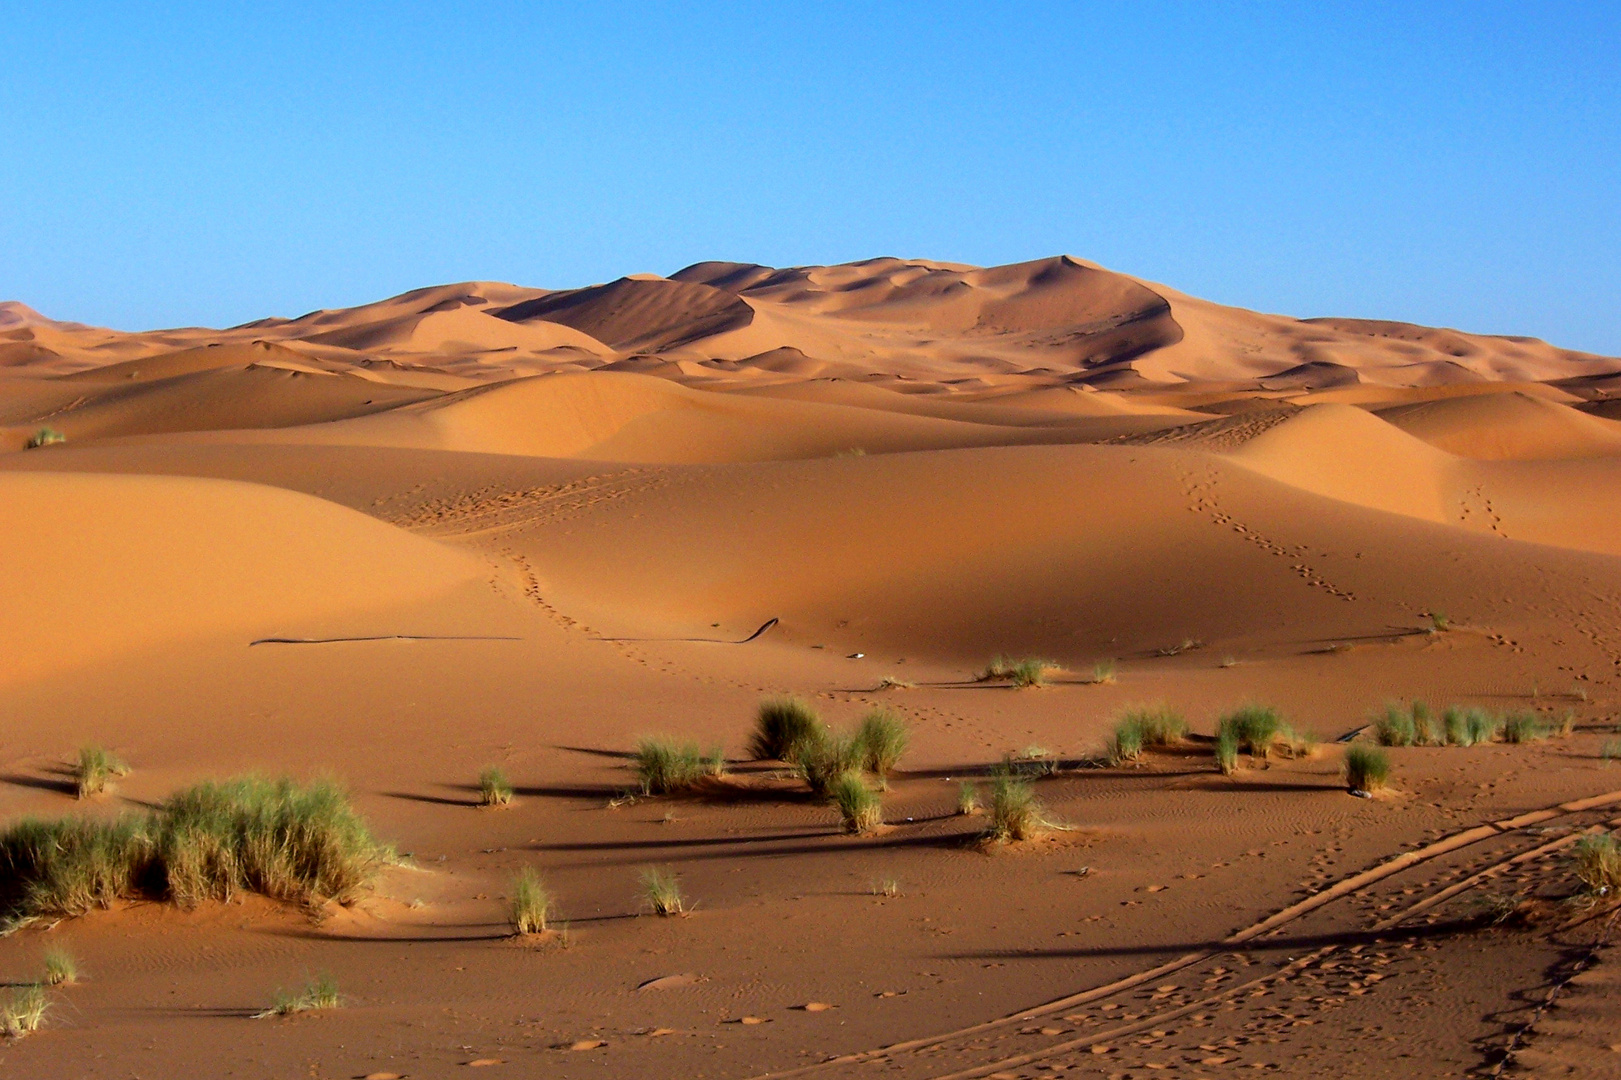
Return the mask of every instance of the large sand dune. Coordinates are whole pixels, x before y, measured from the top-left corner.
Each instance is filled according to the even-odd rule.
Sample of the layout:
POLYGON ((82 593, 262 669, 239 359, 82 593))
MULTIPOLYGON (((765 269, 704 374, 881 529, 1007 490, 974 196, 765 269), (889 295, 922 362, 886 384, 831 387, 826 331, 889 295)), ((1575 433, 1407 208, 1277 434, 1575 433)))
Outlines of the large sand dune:
POLYGON ((44 947, 67 944, 92 977, 55 995, 44 1031, 0 1044, 5 1076, 454 1076, 477 1064, 492 1075, 849 1077, 1342 1075, 1400 1078, 1486 1073, 1513 1039, 1531 1040, 1520 1061, 1613 1074, 1611 962, 1571 990, 1571 1016, 1524 1027, 1601 922, 1574 918, 1568 844, 1611 818, 1621 667, 1621 361, 1530 340, 1351 318, 1299 319, 1221 306, 1064 255, 992 269, 906 258, 794 269, 716 262, 562 291, 475 281, 244 326, 115 332, 0 303, 0 827, 24 815, 142 813, 185 783, 244 772, 343 777, 360 811, 403 856, 350 906, 305 913, 246 894, 188 910, 142 902, 0 936, 0 984, 33 980, 44 947), (883 829, 857 837, 781 763, 748 761, 748 725, 762 695, 800 693, 840 726, 881 704, 909 724, 911 745, 882 798, 883 829), (1524 744, 1390 747, 1391 789, 1353 799, 1340 775, 1344 746, 1393 700, 1527 712, 1568 734, 1524 744), (722 748, 732 774, 692 797, 642 796, 627 760, 650 733, 722 748), (980 845, 983 816, 957 813, 964 778, 985 798, 1002 761, 1031 775, 1051 828, 1040 841, 980 845), (1219 717, 1245 701, 1272 704, 1321 746, 1214 767, 1219 717), (538 869, 556 893, 569 947, 509 938, 506 903, 522 868, 538 869), (1155 701, 1186 715, 1192 738, 1133 760, 1103 750, 1123 709, 1155 701), (345 1006, 311 1018, 251 1020, 275 991, 320 970, 336 974, 345 1006), (75 803, 69 762, 87 744, 106 744, 135 767, 111 798, 75 803), (696 903, 688 919, 639 918, 638 874, 672 867, 696 903), (1050 660, 1049 686, 1026 690, 974 676, 996 654, 1050 660), (510 809, 476 811, 475 777, 495 764, 517 788, 510 809))

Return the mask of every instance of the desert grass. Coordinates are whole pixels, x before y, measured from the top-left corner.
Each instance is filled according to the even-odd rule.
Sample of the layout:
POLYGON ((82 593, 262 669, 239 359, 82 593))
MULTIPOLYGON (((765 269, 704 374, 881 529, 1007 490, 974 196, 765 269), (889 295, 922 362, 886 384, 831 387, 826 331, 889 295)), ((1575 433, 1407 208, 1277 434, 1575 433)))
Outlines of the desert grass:
POLYGON ((1428 617, 1428 632, 1432 634, 1439 634, 1449 632, 1452 628, 1451 619, 1443 612, 1433 612, 1428 617))
POLYGON ((843 774, 858 770, 862 767, 866 754, 865 748, 855 734, 835 733, 821 727, 814 738, 803 741, 794 748, 790 763, 812 792, 823 797, 830 796, 834 782, 843 774))
POLYGON ((52 946, 46 950, 43 959, 44 972, 42 980, 44 984, 51 986, 76 984, 80 976, 76 958, 64 946, 52 946))
POLYGON ((1178 744, 1186 737, 1187 723, 1180 714, 1163 705, 1135 707, 1124 711, 1117 720, 1106 754, 1111 764, 1138 759, 1144 748, 1165 747, 1178 744))
POLYGON ((1128 719, 1124 719, 1116 723, 1114 731, 1106 743, 1104 754, 1106 762, 1111 766, 1118 766, 1126 762, 1140 759, 1144 744, 1144 737, 1141 725, 1128 719))
POLYGON ((39 984, 32 984, 14 988, 5 1001, 0 1004, 0 1035, 10 1039, 19 1039, 35 1032, 42 1026, 50 1006, 49 997, 44 986, 39 984))
POLYGON ((1042 824, 1041 809, 1030 784, 1007 769, 1000 769, 993 775, 990 797, 989 817, 985 833, 987 839, 1002 842, 1027 840, 1036 835, 1042 824))
POLYGON ((1265 758, 1271 751, 1274 744, 1285 730, 1285 726, 1276 710, 1268 706, 1247 704, 1224 716, 1219 720, 1217 733, 1218 743, 1223 732, 1231 733, 1235 744, 1235 749, 1265 758))
POLYGON ((885 677, 880 679, 875 689, 879 691, 890 690, 908 690, 915 689, 917 684, 912 681, 889 677, 885 677))
POLYGON ((755 730, 750 740, 749 751, 755 760, 777 760, 790 762, 799 743, 816 738, 824 731, 823 726, 814 708, 804 700, 794 697, 774 697, 762 701, 757 713, 755 730))
POLYGON ((956 812, 959 816, 970 816, 979 814, 982 808, 977 784, 967 781, 959 782, 956 812))
POLYGON ((478 788, 480 799, 480 805, 493 808, 504 808, 511 804, 514 792, 512 785, 500 767, 491 766, 482 770, 478 778, 478 788))
POLYGON ((1621 739, 1612 739, 1606 741, 1601 747, 1600 756, 1606 767, 1616 760, 1621 758, 1621 739))
POLYGON ((1011 659, 998 654, 976 677, 976 681, 1009 681, 1017 688, 1043 687, 1050 672, 1059 670, 1059 666, 1053 661, 1037 657, 1011 659))
POLYGON ((1230 728, 1224 727, 1218 730, 1214 745, 1214 754, 1218 769, 1224 775, 1233 775, 1237 770, 1238 764, 1239 740, 1236 732, 1230 728))
POLYGON ((1446 744, 1467 747, 1490 742, 1498 732, 1502 722, 1485 710, 1474 707, 1449 706, 1442 714, 1442 733, 1446 744))
POLYGON ((859 772, 848 771, 835 778, 830 787, 830 798, 839 811, 845 830, 854 835, 870 835, 878 831, 882 823, 881 799, 867 784, 859 772))
POLYGON ((706 756, 695 742, 679 743, 662 736, 650 736, 639 741, 635 756, 635 770, 644 795, 659 795, 688 791, 700 786, 705 780, 725 776, 725 761, 723 749, 716 747, 706 756))
POLYGON ((686 901, 677 877, 672 870, 650 867, 643 870, 640 877, 642 899, 657 916, 667 917, 685 914, 686 901))
POLYGON ((1615 833, 1590 835, 1578 841, 1573 850, 1576 872, 1586 891, 1591 895, 1608 898, 1621 893, 1621 844, 1615 833))
POLYGON ((24 818, 0 831, 0 921, 10 927, 44 916, 76 916, 122 899, 143 897, 167 900, 186 907, 206 899, 228 899, 239 888, 311 907, 330 900, 348 902, 394 855, 374 839, 338 784, 320 779, 307 785, 249 777, 223 782, 205 782, 175 794, 150 813, 103 820, 70 817, 51 820, 24 818))
POLYGON ((1548 727, 1533 713, 1526 711, 1518 711, 1507 716, 1503 719, 1500 733, 1504 741, 1511 744, 1524 744, 1546 739, 1550 733, 1548 727))
POLYGON ((1344 763, 1344 773, 1348 789, 1354 791, 1370 792, 1383 788, 1388 778, 1390 768, 1388 756, 1380 748, 1359 744, 1351 744, 1346 751, 1344 763))
POLYGON ((548 927, 548 921, 555 900, 534 868, 525 867, 515 876, 510 903, 509 919, 515 935, 524 936, 544 933, 548 927))
POLYGON ((275 993, 271 1007, 256 1015, 256 1019, 274 1016, 285 1016, 311 1011, 336 1009, 342 1006, 342 999, 335 979, 330 974, 322 974, 311 979, 303 988, 291 991, 279 990, 275 993))
POLYGON ((881 787, 888 788, 888 777, 906 751, 910 739, 907 723, 893 712, 883 707, 868 712, 859 723, 855 735, 862 751, 862 767, 877 777, 881 787))
POLYGON ((130 771, 129 766, 116 756, 99 746, 87 746, 80 749, 75 771, 77 797, 83 799, 112 791, 114 779, 128 775, 130 771))
POLYGON ((1388 703, 1383 712, 1374 723, 1374 736, 1379 745, 1404 747, 1413 745, 1415 740, 1415 727, 1412 714, 1404 705, 1398 702, 1388 703))
POLYGON ((25 449, 33 449, 56 444, 66 443, 66 436, 59 431, 47 426, 37 430, 35 434, 28 439, 25 445, 25 449))
POLYGON ((1094 685, 1112 685, 1117 681, 1118 669, 1116 662, 1111 659, 1094 664, 1089 682, 1094 685))
POLYGON ((885 877, 873 882, 871 887, 872 895, 888 898, 893 898, 900 895, 901 889, 899 881, 892 877, 885 877))
POLYGON ((1444 723, 1432 713, 1426 702, 1414 699, 1410 704, 1409 711, 1413 728, 1413 746, 1445 745, 1444 723))

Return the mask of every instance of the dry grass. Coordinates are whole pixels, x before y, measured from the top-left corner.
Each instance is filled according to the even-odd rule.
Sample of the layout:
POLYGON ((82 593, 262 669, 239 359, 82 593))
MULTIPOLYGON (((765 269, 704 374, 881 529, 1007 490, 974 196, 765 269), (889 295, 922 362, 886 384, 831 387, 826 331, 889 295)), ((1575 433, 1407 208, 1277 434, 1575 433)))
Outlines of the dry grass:
POLYGON ((796 746, 790 763, 815 794, 827 798, 831 793, 833 784, 841 775, 861 769, 865 756, 865 749, 855 735, 833 733, 821 727, 814 738, 803 741, 796 746))
POLYGON ((635 757, 635 770, 644 795, 659 795, 694 790, 707 780, 725 776, 725 752, 717 746, 706 756, 695 743, 679 743, 662 736, 645 737, 639 742, 635 757))
POLYGON ((993 776, 988 820, 985 836, 989 839, 1002 842, 1026 840, 1036 835, 1042 824, 1040 809, 1031 784, 1002 768, 993 776))
POLYGON ((509 917, 515 935, 524 936, 544 933, 548 927, 548 920, 554 904, 554 899, 537 872, 527 866, 516 875, 512 888, 509 917))
POLYGON ((982 809, 977 785, 968 781, 964 781, 959 784, 956 813, 961 816, 971 816, 980 813, 982 809))
POLYGON ((1607 898, 1621 894, 1621 843, 1614 832, 1584 837, 1577 842, 1573 851, 1577 875, 1588 893, 1595 896, 1607 898))
POLYGON ((757 712, 755 733, 750 738, 749 751, 755 760, 778 760, 791 762, 796 749, 804 741, 816 738, 825 730, 816 712, 810 704, 796 697, 776 697, 763 700, 757 712))
POLYGON ((1237 764, 1239 745, 1237 734, 1229 728, 1223 728, 1218 731, 1214 746, 1214 753, 1218 769, 1224 775, 1233 775, 1237 770, 1237 764))
POLYGON ((129 775, 130 769, 128 765, 110 752, 99 746, 87 746, 80 749, 75 769, 77 797, 83 799, 110 792, 113 788, 113 779, 129 775))
POLYGON ((42 427, 32 436, 28 439, 25 445, 25 449, 33 449, 56 444, 66 443, 66 436, 58 430, 48 427, 42 427))
POLYGON ((0 1004, 0 1035, 10 1039, 19 1039, 35 1032, 41 1027, 50 1007, 49 997, 44 986, 38 983, 14 988, 4 1002, 0 1004))
POLYGON ((1344 764, 1344 773, 1348 790, 1370 792, 1383 788, 1388 778, 1390 768, 1388 756, 1379 748, 1358 744, 1353 744, 1347 747, 1344 764))
POLYGON ((278 990, 274 996, 272 1007, 256 1015, 256 1019, 274 1016, 285 1016, 310 1011, 335 1009, 341 1007, 342 1001, 335 978, 328 974, 323 974, 312 979, 304 988, 294 991, 278 990))
POLYGON ((1111 685, 1117 681, 1118 669, 1116 662, 1112 659, 1098 662, 1094 665, 1089 682, 1095 685, 1111 685))
POLYGON ((511 804, 514 792, 512 785, 502 770, 494 765, 481 770, 478 780, 478 788, 481 806, 503 809, 511 804))
POLYGON ((79 970, 75 957, 64 946, 52 946, 46 950, 43 959, 44 971, 42 981, 48 986, 69 985, 77 983, 79 976, 79 970))
POLYGON ((1043 686, 1049 673, 1061 669, 1055 662, 1040 657, 1031 657, 1014 660, 998 654, 983 671, 976 676, 976 681, 1010 681, 1016 689, 1043 686))
POLYGON ((850 771, 836 777, 830 786, 830 798, 839 811, 845 830, 856 835, 870 835, 878 831, 882 823, 882 810, 880 797, 871 790, 858 772, 850 771))
POLYGON ((640 877, 642 899, 656 915, 663 917, 685 914, 686 901, 677 877, 672 870, 649 867, 644 870, 640 877))
POLYGON ((870 710, 863 718, 854 735, 861 749, 863 768, 878 778, 881 787, 887 788, 889 775, 906 751, 909 741, 909 731, 905 722, 893 712, 884 708, 870 710))
POLYGON ((1524 744, 1542 740, 1548 738, 1550 732, 1547 726, 1533 713, 1526 711, 1519 711, 1506 716, 1502 721, 1501 734, 1504 741, 1511 744, 1524 744))
POLYGON ((1235 751, 1240 750, 1256 756, 1267 757, 1280 737, 1286 734, 1287 730, 1276 710, 1271 707, 1251 704, 1243 706, 1221 718, 1218 724, 1218 743, 1223 733, 1230 734, 1235 744, 1235 751))
POLYGON ((1187 734, 1187 724, 1180 714, 1162 705, 1148 707, 1138 707, 1126 710, 1116 722, 1113 735, 1106 749, 1106 755, 1111 765, 1138 759, 1144 748, 1173 746, 1181 742, 1187 734))

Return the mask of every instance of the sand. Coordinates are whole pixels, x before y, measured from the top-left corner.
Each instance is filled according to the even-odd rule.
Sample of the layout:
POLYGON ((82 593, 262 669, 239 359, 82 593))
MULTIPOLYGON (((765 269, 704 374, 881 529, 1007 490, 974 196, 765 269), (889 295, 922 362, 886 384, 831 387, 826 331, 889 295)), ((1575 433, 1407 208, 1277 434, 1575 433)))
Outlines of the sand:
POLYGON ((435 1076, 722 1077, 1213 1076, 1251 1067, 1282 1075, 1457 1076, 1510 1058, 1510 1074, 1616 1075, 1615 963, 1596 942, 1609 923, 1572 917, 1568 840, 1621 816, 1615 768, 1621 656, 1621 418, 1606 411, 1621 363, 1534 341, 1364 320, 1290 318, 1221 307, 1066 256, 993 269, 904 259, 785 269, 723 262, 559 292, 486 282, 434 286, 374 304, 230 328, 117 332, 0 304, 0 818, 137 810, 196 780, 246 773, 340 777, 377 833, 403 854, 354 905, 305 912, 250 895, 191 909, 137 902, 0 937, 0 982, 31 980, 47 945, 67 944, 88 978, 56 992, 43 1030, 0 1045, 0 1069, 19 1076, 435 1076), (802 694, 838 725, 882 704, 911 724, 911 748, 884 795, 884 831, 854 838, 777 765, 746 760, 754 707, 777 693, 802 694), (1572 733, 1527 745, 1392 747, 1392 789, 1361 800, 1340 782, 1343 747, 1392 698, 1529 710, 1572 733), (1034 782, 1053 827, 1038 841, 986 847, 956 797, 1010 753, 1056 763, 1034 782), (632 798, 628 753, 650 732, 724 747, 735 779, 701 797, 632 798), (1313 753, 1215 770, 1209 740, 1223 711, 1265 701, 1323 742, 1313 753), (1113 768, 1099 754, 1121 709, 1166 702, 1191 722, 1189 742, 1113 768), (568 935, 536 944, 508 936, 505 901, 520 867, 545 875, 568 935), (111 797, 76 803, 66 763, 87 742, 108 745, 134 767, 111 797), (344 1008, 281 1020, 251 1017, 315 971, 336 977, 344 1008), (684 919, 647 915, 635 887, 646 866, 672 867, 695 904, 684 919), (995 653, 1052 660, 1050 685, 1026 691, 973 679, 995 653), (494 763, 515 781, 511 809, 479 810, 473 780, 494 763), (66 441, 24 449, 46 427, 66 441))

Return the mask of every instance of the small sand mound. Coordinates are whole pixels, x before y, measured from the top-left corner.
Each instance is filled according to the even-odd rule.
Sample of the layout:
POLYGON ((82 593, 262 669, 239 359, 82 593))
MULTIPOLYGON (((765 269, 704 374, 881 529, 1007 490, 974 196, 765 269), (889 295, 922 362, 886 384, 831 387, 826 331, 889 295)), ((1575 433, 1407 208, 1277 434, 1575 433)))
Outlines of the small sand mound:
POLYGON ((1378 412, 1383 419, 1433 446, 1458 456, 1480 460, 1546 460, 1621 455, 1621 423, 1578 411, 1570 407, 1518 392, 1503 394, 1475 395, 1394 407, 1378 412))

